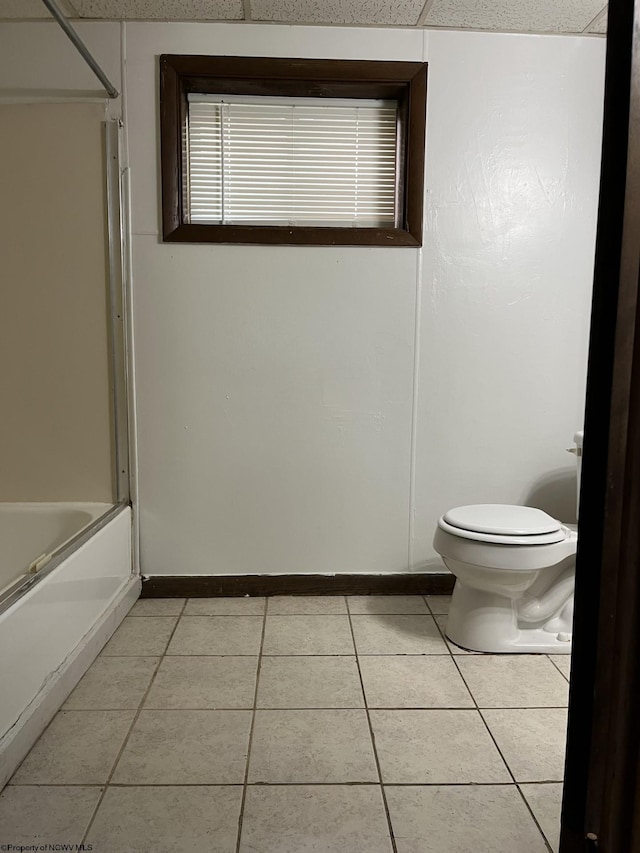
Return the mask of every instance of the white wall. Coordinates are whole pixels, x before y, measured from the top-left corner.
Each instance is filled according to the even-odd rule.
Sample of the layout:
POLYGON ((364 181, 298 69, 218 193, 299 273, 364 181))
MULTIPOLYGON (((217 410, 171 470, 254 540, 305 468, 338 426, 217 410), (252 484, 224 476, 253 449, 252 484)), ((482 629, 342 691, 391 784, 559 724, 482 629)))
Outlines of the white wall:
POLYGON ((474 502, 532 503, 569 522, 575 519, 575 458, 566 453, 576 430, 582 428, 599 173, 605 40, 564 37, 536 37, 440 32, 429 34, 429 74, 426 219, 419 336, 414 566, 434 561, 431 545, 435 520, 450 507, 474 502))
POLYGON ((131 171, 142 570, 147 574, 278 572, 386 572, 442 568, 430 545, 437 516, 450 505, 476 501, 532 501, 567 518, 572 513, 572 462, 564 452, 581 423, 597 198, 605 43, 600 39, 342 28, 132 23, 124 27, 126 120, 131 171), (159 240, 157 56, 164 52, 347 58, 429 60, 429 77, 424 249, 316 248, 164 245, 159 240))
POLYGON ((407 570, 414 319, 417 252, 388 249, 167 245, 159 243, 157 128, 157 55, 172 52, 422 59, 422 33, 304 29, 281 27, 128 24, 127 29, 127 117, 131 157, 141 526, 142 573, 354 572, 407 570))
POLYGON ((604 42, 591 39, 450 33, 281 27, 127 24, 127 111, 132 175, 135 314, 136 318, 142 569, 149 574, 276 572, 384 572, 443 567, 430 547, 434 523, 447 506, 479 500, 523 502, 540 481, 560 469, 559 489, 538 490, 539 504, 571 514, 572 466, 564 451, 581 422, 598 178, 604 42), (422 60, 430 61, 425 249, 317 248, 162 245, 159 241, 157 137, 157 55, 163 52, 422 60))

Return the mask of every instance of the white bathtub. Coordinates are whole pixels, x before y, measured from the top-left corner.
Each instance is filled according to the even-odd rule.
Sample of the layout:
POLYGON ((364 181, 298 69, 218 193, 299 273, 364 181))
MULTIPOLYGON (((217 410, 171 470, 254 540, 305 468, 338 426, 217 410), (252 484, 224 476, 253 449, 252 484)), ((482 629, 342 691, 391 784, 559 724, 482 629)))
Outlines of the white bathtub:
POLYGON ((0 503, 0 595, 17 580, 28 573, 36 562, 39 568, 44 568, 48 558, 77 534, 110 509, 111 504, 99 503, 0 503))
POLYGON ((4 579, 8 584, 0 603, 0 790, 104 645, 139 595, 140 579, 132 574, 131 533, 131 511, 129 507, 98 504, 5 505, 0 510, 0 561, 5 569, 4 579), (36 573, 19 574, 40 555, 51 553, 51 549, 58 551, 36 573), (2 555, 3 544, 10 557, 6 562, 2 555))

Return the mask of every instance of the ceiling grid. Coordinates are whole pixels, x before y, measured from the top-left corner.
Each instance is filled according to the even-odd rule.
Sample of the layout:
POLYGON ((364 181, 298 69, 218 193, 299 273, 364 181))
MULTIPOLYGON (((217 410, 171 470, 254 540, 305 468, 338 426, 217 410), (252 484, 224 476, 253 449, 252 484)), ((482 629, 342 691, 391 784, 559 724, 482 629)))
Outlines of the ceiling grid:
MULTIPOLYGON (((245 21, 307 25, 376 26, 416 28, 434 28, 521 33, 602 35, 606 33, 607 7, 602 0, 58 0, 61 9, 72 19, 119 20, 210 21, 245 21)), ((0 20, 23 20, 46 19, 50 17, 41 0, 0 0, 0 20)))

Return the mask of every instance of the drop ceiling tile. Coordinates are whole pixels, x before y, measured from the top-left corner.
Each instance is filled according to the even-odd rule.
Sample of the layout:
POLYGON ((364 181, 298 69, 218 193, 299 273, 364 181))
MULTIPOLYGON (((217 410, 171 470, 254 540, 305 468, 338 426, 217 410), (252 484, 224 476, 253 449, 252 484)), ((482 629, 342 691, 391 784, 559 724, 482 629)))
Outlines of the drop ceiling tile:
MULTIPOLYGON (((41 19, 50 18, 50 14, 41 0, 0 0, 0 19, 18 19, 37 18, 41 19)), ((66 15, 73 16, 73 10, 69 8, 67 4, 63 2, 59 2, 60 10, 66 15)))
POLYGON ((257 21, 273 21, 290 23, 343 24, 416 25, 425 0, 251 0, 252 18, 257 21))
POLYGON ((597 34, 607 34, 608 6, 606 6, 593 22, 588 26, 585 32, 597 34))
POLYGON ((452 28, 460 28, 539 33, 551 32, 580 33, 585 29, 602 8, 602 0, 512 0, 434 0, 432 7, 426 16, 425 25, 452 28))
POLYGON ((87 18, 126 19, 199 20, 238 20, 244 17, 242 0, 75 0, 74 4, 80 16, 87 18))

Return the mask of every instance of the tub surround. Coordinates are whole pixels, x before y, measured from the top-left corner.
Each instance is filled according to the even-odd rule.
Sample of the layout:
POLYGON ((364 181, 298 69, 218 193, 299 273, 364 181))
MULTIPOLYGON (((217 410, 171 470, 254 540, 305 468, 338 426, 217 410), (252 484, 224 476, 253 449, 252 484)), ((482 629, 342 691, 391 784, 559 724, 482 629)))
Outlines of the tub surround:
MULTIPOLYGON (((14 203, 0 207, 0 253, 2 257, 3 287, 0 308, 0 355, 3 364, 12 366, 2 376, 3 413, 0 422, 0 501, 114 501, 112 435, 108 333, 107 264, 104 143, 105 106, 99 103, 1 103, 4 86, 11 85, 0 62, 0 183, 4 196, 14 203)), ((43 61, 51 61, 48 51, 43 61)), ((55 30, 49 36, 55 42, 55 30)))

